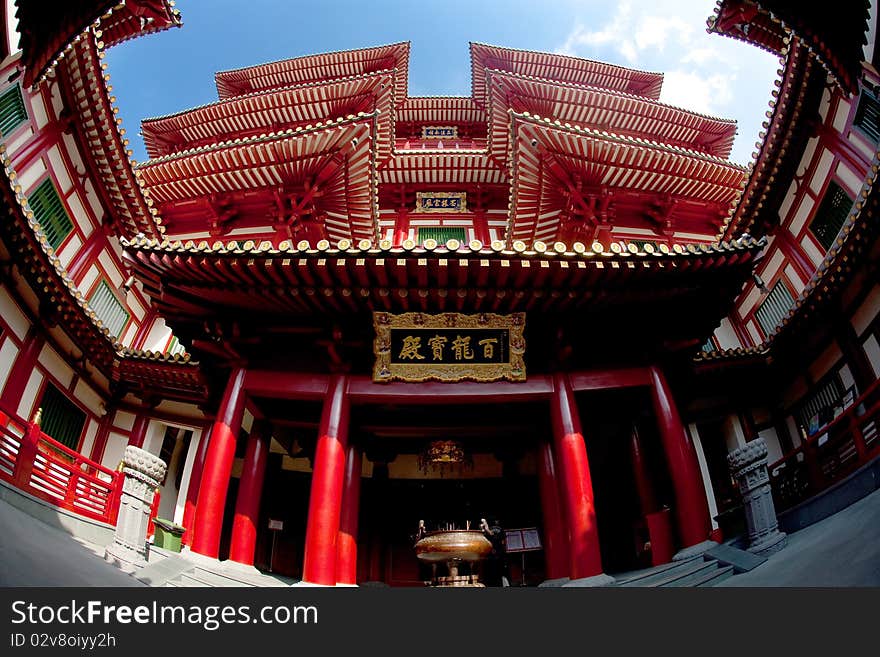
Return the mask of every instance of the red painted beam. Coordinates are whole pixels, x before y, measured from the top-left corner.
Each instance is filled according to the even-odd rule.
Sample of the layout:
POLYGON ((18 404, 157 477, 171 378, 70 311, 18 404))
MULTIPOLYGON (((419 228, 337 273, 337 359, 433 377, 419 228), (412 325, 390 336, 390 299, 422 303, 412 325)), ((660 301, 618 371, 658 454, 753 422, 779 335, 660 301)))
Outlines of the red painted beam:
MULTIPOLYGON (((402 382, 374 383, 369 376, 350 376, 349 393, 352 403, 358 404, 379 403, 425 404, 438 403, 483 403, 495 400, 512 401, 540 401, 550 399, 553 388, 550 375, 534 375, 524 382, 459 382, 453 385, 442 382, 426 382, 415 384, 402 382)), ((258 370, 249 370, 245 377, 244 387, 251 396, 297 399, 323 399, 327 392, 328 376, 320 374, 258 370)), ((610 389, 651 385, 650 372, 645 368, 622 368, 618 369, 574 372, 569 375, 572 389, 578 391, 610 389)))
POLYGON ((264 370, 248 370, 244 379, 244 387, 250 396, 292 399, 324 399, 328 388, 328 376, 319 374, 290 372, 279 372, 264 370))
POLYGON ((568 375, 571 386, 574 391, 600 390, 630 387, 647 386, 651 384, 650 371, 646 368, 623 368, 619 369, 573 372, 568 375))
POLYGON ((349 389, 352 403, 444 404, 455 403, 485 403, 495 401, 513 402, 518 401, 537 401, 549 399, 553 389, 550 377, 541 374, 523 382, 459 382, 454 384, 439 382, 410 383, 396 382, 379 384, 364 376, 351 378, 349 389))

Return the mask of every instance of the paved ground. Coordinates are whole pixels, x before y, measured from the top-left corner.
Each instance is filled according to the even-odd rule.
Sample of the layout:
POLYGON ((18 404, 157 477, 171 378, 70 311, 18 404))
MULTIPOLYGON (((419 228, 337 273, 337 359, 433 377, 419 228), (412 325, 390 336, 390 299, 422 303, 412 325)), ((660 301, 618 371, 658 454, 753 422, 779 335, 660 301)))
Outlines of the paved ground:
POLYGON ((3 501, 0 501, 0 586, 107 586, 111 587, 144 586, 138 581, 102 559, 103 549, 79 540, 60 530, 49 526, 3 501))
POLYGON ((718 587, 757 587, 766 586, 787 587, 791 586, 824 587, 880 586, 880 489, 835 515, 788 536, 788 544, 785 549, 770 557, 767 562, 749 572, 738 575, 720 583, 718 587))
MULTIPOLYGON (((880 586, 880 490, 833 516, 789 536, 788 546, 753 571, 735 576, 718 585, 729 587, 775 586, 838 587, 861 586, 880 586)), ((140 582, 103 561, 101 548, 76 539, 60 530, 48 526, 0 500, 0 586, 140 586, 140 582)))

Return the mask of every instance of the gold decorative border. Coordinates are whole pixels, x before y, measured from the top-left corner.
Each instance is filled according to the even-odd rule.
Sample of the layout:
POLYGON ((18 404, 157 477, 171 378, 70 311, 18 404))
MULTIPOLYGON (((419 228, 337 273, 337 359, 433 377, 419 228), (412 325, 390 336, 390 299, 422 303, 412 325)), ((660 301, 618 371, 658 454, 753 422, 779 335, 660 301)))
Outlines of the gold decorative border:
POLYGON ((444 313, 435 315, 417 312, 398 314, 383 312, 373 312, 373 320, 375 333, 373 381, 378 383, 394 381, 419 382, 434 380, 448 382, 472 381, 485 382, 504 380, 519 382, 527 380, 524 360, 525 346, 524 333, 526 316, 524 312, 502 315, 491 313, 472 314, 444 313), (391 328, 397 329, 466 328, 509 329, 509 363, 455 364, 404 364, 391 362, 391 328))
POLYGON ((416 192, 416 204, 415 213, 467 213, 467 192, 416 192), (458 209, 448 208, 425 208, 421 207, 421 201, 428 198, 437 199, 445 199, 456 198, 460 199, 460 206, 458 209))
POLYGON ((440 140, 445 139, 458 139, 458 126, 450 126, 434 125, 432 126, 422 126, 421 139, 436 139, 440 140), (432 129, 438 129, 447 130, 451 129, 454 133, 450 136, 427 136, 427 131, 432 129))

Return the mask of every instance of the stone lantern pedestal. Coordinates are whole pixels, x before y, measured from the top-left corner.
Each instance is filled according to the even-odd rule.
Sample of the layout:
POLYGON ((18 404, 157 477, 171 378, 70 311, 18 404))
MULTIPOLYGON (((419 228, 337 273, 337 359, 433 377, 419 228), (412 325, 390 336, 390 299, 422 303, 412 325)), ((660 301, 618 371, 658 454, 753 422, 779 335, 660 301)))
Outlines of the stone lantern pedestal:
POLYGON ((742 495, 749 541, 748 551, 759 555, 766 556, 782 549, 786 544, 786 534, 779 531, 767 466, 767 448, 763 439, 758 438, 728 454, 728 465, 742 495))
POLYGON ((154 493, 166 473, 166 464, 160 459, 146 451, 129 445, 125 450, 123 460, 123 471, 124 479, 114 540, 105 550, 105 560, 124 568, 142 567, 146 564, 148 547, 146 540, 147 529, 154 493))

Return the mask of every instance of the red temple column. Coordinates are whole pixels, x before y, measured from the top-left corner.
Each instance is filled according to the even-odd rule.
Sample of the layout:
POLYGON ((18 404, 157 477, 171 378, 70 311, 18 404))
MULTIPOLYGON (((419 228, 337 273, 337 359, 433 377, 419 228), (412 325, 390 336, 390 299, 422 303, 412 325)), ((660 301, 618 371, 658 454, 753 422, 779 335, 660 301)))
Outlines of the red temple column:
POLYGON ((149 422, 149 418, 143 414, 138 414, 135 419, 131 433, 127 444, 135 447, 142 448, 144 443, 149 422))
POLYGON ((240 367, 233 369, 214 424, 199 487, 198 498, 194 527, 194 534, 191 546, 192 551, 216 559, 219 554, 219 549, 225 504, 234 458, 237 437, 240 429, 244 410, 244 402, 243 385, 245 377, 245 369, 240 367))
POLYGON ((597 583, 614 581, 603 574, 588 458, 573 393, 566 375, 557 373, 554 377, 554 389, 551 401, 551 414, 554 436, 554 449, 562 483, 563 505, 569 536, 569 576, 573 581, 596 577, 597 583))
POLYGON ((334 585, 336 580, 337 537, 339 533, 350 403, 347 390, 348 378, 343 375, 335 375, 330 380, 321 419, 313 470, 306 534, 303 573, 303 580, 312 584, 334 585))
POLYGON ((247 565, 253 565, 256 544, 259 510, 269 451, 270 428, 263 422, 255 422, 248 439, 236 504, 230 548, 230 560, 247 565))
POLYGON ((194 534, 194 524, 201 478, 207 454, 210 438, 210 427, 205 427, 203 431, 193 463, 188 484, 182 522, 185 529, 182 539, 182 544, 191 545, 194 534))
MULTIPOLYGON (((32 328, 27 334, 20 350, 10 371, 0 397, 0 401, 9 409, 14 412, 17 410, 30 377, 34 370, 40 353, 46 341, 39 335, 36 329, 32 328)), ((24 415, 28 417, 29 409, 24 415)))
POLYGON ((357 539, 362 459, 359 447, 355 445, 349 445, 346 451, 340 522, 337 544, 336 581, 339 584, 353 585, 357 583, 357 539))
POLYGON ((645 456, 638 432, 637 428, 633 426, 630 443, 630 451, 632 462, 632 466, 642 515, 647 516, 657 510, 657 505, 656 498, 647 465, 645 456))
POLYGON ((544 545, 546 561, 546 579, 557 579, 567 577, 569 573, 568 537, 564 527, 563 514, 559 498, 557 476, 552 446, 548 441, 541 441, 538 448, 538 466, 539 486, 544 524, 544 545))
POLYGON ((90 459, 98 463, 102 463, 104 453, 109 436, 112 423, 111 420, 115 413, 115 408, 112 403, 108 403, 105 413, 100 419, 96 437, 89 456, 90 459))
POLYGON ((630 443, 630 450, 633 472, 639 499, 640 509, 646 525, 650 547, 651 564, 655 566, 670 562, 674 556, 674 545, 670 512, 668 508, 659 509, 654 487, 650 474, 646 456, 637 427, 633 425, 630 443))
POLYGON ((694 555, 712 546, 708 542, 710 523, 707 500, 694 447, 682 423, 665 377, 660 369, 655 366, 650 368, 652 401, 658 422, 661 439, 672 480, 676 505, 675 513, 683 548, 698 547, 694 550, 683 549, 675 558, 685 558, 694 555))

